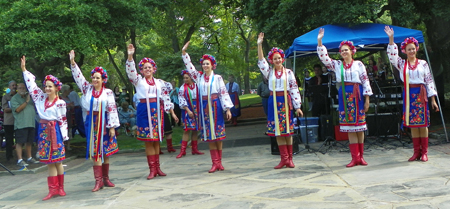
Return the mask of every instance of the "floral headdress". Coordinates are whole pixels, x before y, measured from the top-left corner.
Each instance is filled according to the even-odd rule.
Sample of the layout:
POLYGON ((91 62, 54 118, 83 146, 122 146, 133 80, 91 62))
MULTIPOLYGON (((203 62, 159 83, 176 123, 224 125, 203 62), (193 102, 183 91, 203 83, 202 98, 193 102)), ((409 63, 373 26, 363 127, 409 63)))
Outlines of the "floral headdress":
POLYGON ((284 61, 285 55, 283 50, 276 47, 273 47, 269 52, 267 57, 269 62, 269 63, 273 64, 273 57, 275 53, 279 53, 283 60, 284 63, 284 61))
POLYGON ((200 64, 203 64, 203 61, 206 60, 210 60, 211 64, 212 64, 212 68, 213 70, 216 69, 217 64, 214 56, 207 54, 205 54, 205 56, 204 54, 200 60, 200 64))
POLYGON ((52 75, 48 75, 44 78, 43 83, 44 87, 46 82, 47 81, 51 81, 58 89, 58 91, 60 91, 62 86, 62 84, 57 77, 56 77, 52 75))
POLYGON ((106 69, 104 69, 102 67, 98 67, 94 68, 91 72, 91 79, 95 72, 96 73, 100 73, 102 77, 103 81, 103 84, 106 84, 108 79, 108 77, 106 69))
POLYGON ((406 51, 405 50, 407 45, 413 43, 414 43, 416 47, 416 51, 420 50, 419 49, 419 44, 417 40, 413 37, 409 37, 405 39, 401 44, 401 49, 402 53, 405 53, 406 55, 406 51))
POLYGON ((149 63, 153 66, 154 70, 155 73, 157 69, 157 67, 156 62, 150 58, 144 57, 139 63, 139 69, 142 70, 143 66, 145 63, 149 63))
POLYGON ((189 72, 186 70, 182 70, 181 74, 182 76, 186 74, 189 75, 189 72))
POLYGON ((349 46, 352 52, 352 54, 355 54, 357 50, 354 45, 352 41, 349 41, 345 40, 341 42, 339 46, 339 52, 341 52, 341 48, 344 44, 345 45, 349 46))

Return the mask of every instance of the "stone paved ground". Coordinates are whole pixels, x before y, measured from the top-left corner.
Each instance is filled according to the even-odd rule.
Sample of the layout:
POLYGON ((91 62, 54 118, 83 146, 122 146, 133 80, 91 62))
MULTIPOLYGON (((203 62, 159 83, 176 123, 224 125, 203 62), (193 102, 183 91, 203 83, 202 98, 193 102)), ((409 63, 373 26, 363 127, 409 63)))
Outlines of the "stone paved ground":
MULTIPOLYGON (((106 188, 98 192, 92 193, 93 181, 92 163, 83 159, 76 159, 66 162, 66 188, 67 196, 54 198, 47 201, 40 201, 48 192, 46 182, 46 170, 32 174, 20 174, 12 176, 2 172, 0 176, 0 208, 178 208, 293 208, 418 208, 450 208, 450 189, 449 144, 434 145, 430 147, 429 162, 406 162, 412 153, 412 149, 388 145, 394 141, 381 141, 378 145, 366 146, 365 158, 370 166, 344 167, 350 160, 350 154, 343 148, 333 148, 327 154, 302 152, 294 157, 296 168, 272 169, 279 161, 279 156, 271 155, 267 138, 261 138, 262 131, 261 124, 255 122, 240 126, 227 128, 230 139, 223 153, 223 163, 226 170, 211 174, 207 173, 211 166, 210 156, 203 142, 201 148, 206 154, 202 156, 189 155, 177 160, 174 153, 161 155, 161 169, 169 175, 146 181, 148 169, 144 152, 115 154, 111 159, 111 180, 116 184, 116 188, 106 188), (236 134, 248 136, 241 138, 256 144, 252 146, 233 146, 242 142, 232 142, 231 138, 240 138, 236 134)), ((316 149, 320 143, 312 144, 316 149)))

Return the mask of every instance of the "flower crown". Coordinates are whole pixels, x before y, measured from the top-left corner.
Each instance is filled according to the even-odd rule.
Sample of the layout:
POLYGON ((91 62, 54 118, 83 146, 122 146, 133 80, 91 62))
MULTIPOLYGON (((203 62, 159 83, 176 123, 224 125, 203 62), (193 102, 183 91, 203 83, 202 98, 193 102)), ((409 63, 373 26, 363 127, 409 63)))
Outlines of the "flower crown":
POLYGON ((145 63, 149 63, 153 66, 154 70, 155 73, 157 69, 157 67, 156 62, 150 58, 144 57, 139 63, 139 69, 142 70, 143 66, 145 63))
POLYGON ((357 50, 354 45, 352 41, 349 41, 345 40, 341 42, 339 46, 339 52, 341 52, 341 48, 344 44, 345 45, 349 46, 352 52, 352 54, 355 54, 357 50))
POLYGON ((104 69, 102 67, 98 67, 94 68, 91 72, 91 79, 95 72, 96 73, 100 73, 102 77, 103 81, 103 84, 106 84, 108 79, 108 77, 106 69, 104 69))
POLYGON ((267 58, 272 65, 273 63, 273 57, 275 53, 279 53, 283 60, 284 62, 285 55, 283 50, 276 47, 273 47, 269 52, 267 58))
POLYGON ((416 47, 416 51, 420 50, 419 49, 419 44, 417 40, 413 37, 409 37, 405 39, 401 44, 401 49, 402 53, 405 53, 406 55, 406 51, 405 50, 407 45, 413 43, 414 43, 416 47))
POLYGON ((212 64, 212 68, 213 70, 216 69, 217 64, 214 56, 207 54, 205 54, 205 56, 204 54, 200 60, 200 64, 203 64, 203 61, 206 60, 210 60, 211 64, 212 64))
POLYGON ((186 74, 189 75, 190 75, 188 71, 186 70, 182 70, 181 73, 182 76, 186 74))
POLYGON ((58 89, 58 91, 60 91, 62 86, 62 84, 57 77, 56 77, 52 75, 48 75, 46 76, 45 77, 43 83, 44 87, 46 82, 47 81, 51 81, 58 89))

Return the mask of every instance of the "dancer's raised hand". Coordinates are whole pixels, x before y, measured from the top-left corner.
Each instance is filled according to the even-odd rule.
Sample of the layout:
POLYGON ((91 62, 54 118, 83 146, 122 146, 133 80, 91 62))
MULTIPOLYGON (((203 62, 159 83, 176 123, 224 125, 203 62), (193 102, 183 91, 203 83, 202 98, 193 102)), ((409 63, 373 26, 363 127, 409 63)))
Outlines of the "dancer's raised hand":
POLYGON ((186 42, 187 43, 183 46, 182 50, 182 54, 185 55, 186 53, 186 51, 189 45, 190 41, 186 42))
POLYGON ((74 50, 71 50, 69 54, 69 57, 71 64, 75 64, 75 59, 74 61, 75 57, 75 53, 74 50))
POLYGON ((318 42, 318 46, 322 46, 322 40, 324 36, 324 28, 320 28, 319 31, 317 38, 318 42))
POLYGON ((385 26, 385 29, 384 30, 387 35, 388 35, 389 39, 389 44, 392 45, 394 44, 394 32, 393 28, 389 27, 390 26, 385 26))
POLYGON ((263 43, 264 37, 264 33, 262 32, 260 32, 258 36, 257 43, 259 45, 261 45, 263 43))
POLYGON ((127 48, 128 60, 128 61, 132 61, 133 60, 133 56, 135 52, 135 49, 133 45, 131 44, 129 44, 127 48))
POLYGON ((23 72, 26 71, 26 60, 25 56, 22 56, 21 61, 21 68, 23 72))

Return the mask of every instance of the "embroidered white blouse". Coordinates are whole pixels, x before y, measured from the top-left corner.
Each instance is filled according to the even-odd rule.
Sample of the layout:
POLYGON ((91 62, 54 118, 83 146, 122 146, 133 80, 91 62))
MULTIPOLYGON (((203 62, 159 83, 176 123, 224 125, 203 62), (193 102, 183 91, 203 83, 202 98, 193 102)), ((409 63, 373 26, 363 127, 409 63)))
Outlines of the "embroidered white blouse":
POLYGON ((187 106, 189 107, 188 104, 188 98, 185 97, 185 91, 189 91, 188 94, 190 93, 191 99, 193 100, 197 99, 197 86, 194 82, 194 88, 192 89, 189 88, 187 89, 184 88, 185 85, 180 86, 178 94, 179 105, 181 109, 182 109, 187 106))
POLYGON ((210 78, 208 82, 206 82, 203 75, 198 72, 195 67, 192 63, 189 55, 187 53, 184 55, 182 55, 183 62, 185 63, 185 66, 191 77, 197 84, 200 90, 200 96, 208 96, 207 91, 208 86, 210 86, 210 93, 213 94, 217 93, 219 96, 223 110, 226 111, 234 106, 230 98, 227 90, 223 81, 223 78, 219 75, 212 73, 210 78))
POLYGON ((36 84, 34 75, 28 71, 23 72, 24 79, 31 97, 35 104, 35 106, 40 118, 45 120, 52 121, 57 121, 59 125, 61 134, 64 142, 69 139, 68 134, 68 125, 66 115, 66 103, 64 100, 60 99, 57 100, 54 105, 46 109, 45 108, 45 102, 48 96, 48 95, 41 90, 36 84))
MULTIPOLYGON (((344 82, 348 82, 357 83, 361 84, 363 88, 363 95, 367 95, 369 96, 373 95, 366 69, 364 65, 361 61, 354 60, 353 63, 349 69, 344 69, 344 82)), ((338 60, 334 60, 329 57, 326 47, 323 45, 321 46, 317 46, 317 53, 322 63, 329 69, 334 71, 336 76, 336 82, 342 82, 341 71, 341 67, 344 61, 338 60)))
POLYGON ((275 73, 277 73, 275 71, 272 67, 271 68, 266 60, 267 59, 263 59, 258 61, 258 66, 260 70, 264 76, 268 81, 268 86, 270 91, 273 91, 273 83, 275 78, 275 91, 284 91, 284 83, 287 76, 287 91, 289 95, 290 93, 292 103, 295 110, 301 108, 301 98, 295 78, 293 71, 289 69, 285 69, 286 74, 283 73, 280 78, 276 78, 275 73))
MULTIPOLYGON (((433 79, 427 61, 419 59, 418 62, 418 66, 412 70, 408 68, 409 80, 410 84, 425 84, 427 92, 427 97, 436 96, 438 91, 436 91, 433 79)), ((401 80, 404 82, 404 77, 403 73, 404 73, 405 60, 401 58, 398 54, 398 49, 397 45, 388 45, 387 49, 387 53, 390 61, 395 68, 399 71, 401 80)))
MULTIPOLYGON (((107 123, 105 128, 116 128, 120 126, 120 124, 113 91, 104 87, 102 94, 97 98, 93 99, 93 111, 99 111, 99 101, 106 101, 107 123)), ((82 92, 84 96, 80 98, 82 108, 88 111, 90 110, 90 101, 92 97, 92 93, 95 86, 92 85, 86 80, 77 64, 76 66, 71 65, 71 69, 73 77, 77 85, 82 92)))
POLYGON ((146 99, 148 94, 148 98, 157 98, 157 93, 159 94, 160 100, 164 105, 164 110, 167 114, 171 108, 172 110, 174 106, 170 99, 169 95, 172 89, 172 85, 168 82, 162 81, 164 80, 154 78, 155 85, 152 86, 147 83, 146 79, 139 74, 136 70, 135 62, 126 60, 126 69, 127 75, 131 83, 136 87, 136 91, 137 99, 146 99))

